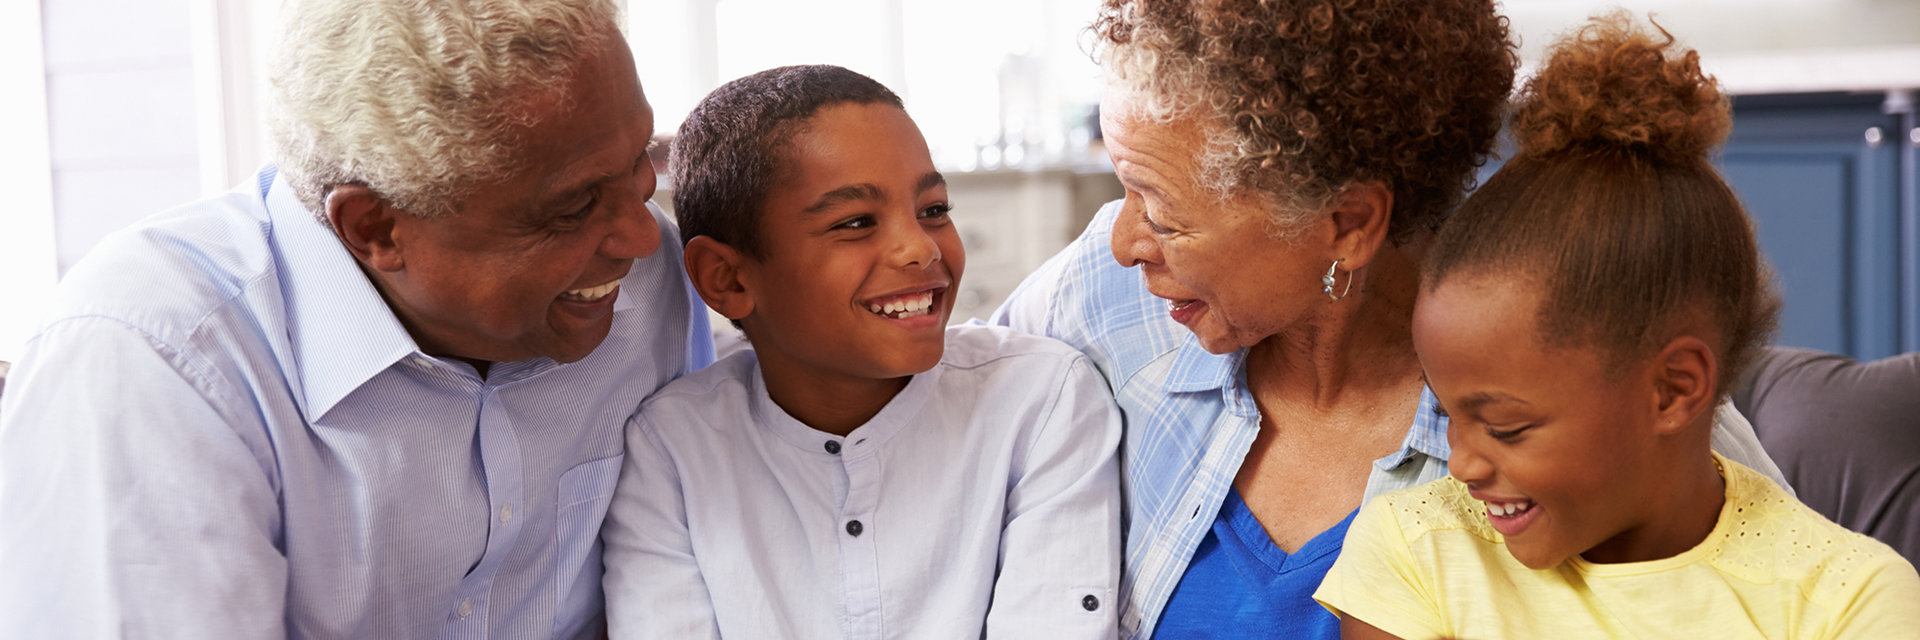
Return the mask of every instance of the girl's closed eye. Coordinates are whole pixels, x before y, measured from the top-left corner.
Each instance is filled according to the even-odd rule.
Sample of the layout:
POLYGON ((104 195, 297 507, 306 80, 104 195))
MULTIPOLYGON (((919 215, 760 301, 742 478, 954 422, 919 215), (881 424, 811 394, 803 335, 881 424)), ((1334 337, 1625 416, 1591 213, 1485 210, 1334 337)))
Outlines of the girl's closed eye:
POLYGON ((1498 441, 1507 442, 1511 442, 1518 436, 1532 427, 1532 425, 1521 425, 1517 427, 1507 428, 1499 428, 1494 425, 1486 425, 1486 433, 1491 437, 1498 441))

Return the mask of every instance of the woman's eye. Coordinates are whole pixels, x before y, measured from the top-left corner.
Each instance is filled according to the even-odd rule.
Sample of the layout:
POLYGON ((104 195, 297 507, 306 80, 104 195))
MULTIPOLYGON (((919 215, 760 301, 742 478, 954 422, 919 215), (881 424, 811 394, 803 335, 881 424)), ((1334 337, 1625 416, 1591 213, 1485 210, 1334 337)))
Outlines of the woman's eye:
POLYGON ((918 217, 924 219, 934 219, 947 218, 952 209, 950 205, 943 203, 930 206, 920 212, 918 217))
POLYGON ((1152 219, 1151 215, 1143 211, 1142 217, 1150 231, 1157 235, 1168 235, 1174 232, 1172 229, 1163 226, 1157 223, 1152 219))

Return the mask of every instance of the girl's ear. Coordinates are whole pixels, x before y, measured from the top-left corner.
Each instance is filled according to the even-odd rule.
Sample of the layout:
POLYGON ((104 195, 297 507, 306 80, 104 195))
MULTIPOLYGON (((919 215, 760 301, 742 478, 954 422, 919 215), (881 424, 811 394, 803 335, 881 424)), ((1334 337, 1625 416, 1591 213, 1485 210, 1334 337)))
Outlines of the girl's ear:
POLYGON ((1658 417, 1656 430, 1663 435, 1676 433, 1693 423, 1700 415, 1713 411, 1719 400, 1716 390, 1717 364, 1710 346, 1698 337, 1683 335, 1674 339, 1658 352, 1650 364, 1654 387, 1655 410, 1658 417))
POLYGON ((709 307, 731 320, 739 320, 752 313, 754 302, 750 282, 750 272, 757 264, 733 247, 704 235, 691 238, 684 251, 685 268, 692 284, 709 307))

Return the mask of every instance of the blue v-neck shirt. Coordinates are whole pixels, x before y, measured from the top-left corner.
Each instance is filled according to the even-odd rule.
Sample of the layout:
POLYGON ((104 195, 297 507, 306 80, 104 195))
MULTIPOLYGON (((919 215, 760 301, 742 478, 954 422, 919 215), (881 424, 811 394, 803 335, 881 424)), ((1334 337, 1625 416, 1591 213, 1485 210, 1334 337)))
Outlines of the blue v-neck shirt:
POLYGON ((1337 557, 1354 513, 1290 554, 1276 546, 1235 489, 1230 489, 1208 534, 1200 544, 1184 576, 1174 590, 1156 633, 1156 638, 1317 639, 1339 640, 1339 621, 1311 598, 1337 557))

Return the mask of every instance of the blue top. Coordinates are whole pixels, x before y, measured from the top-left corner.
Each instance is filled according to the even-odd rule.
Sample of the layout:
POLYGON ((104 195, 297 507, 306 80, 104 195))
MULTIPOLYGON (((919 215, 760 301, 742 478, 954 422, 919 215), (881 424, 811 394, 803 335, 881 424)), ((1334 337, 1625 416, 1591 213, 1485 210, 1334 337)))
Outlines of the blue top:
POLYGON ((1162 615, 1155 637, 1167 640, 1200 638, 1340 640, 1338 619, 1314 601, 1311 596, 1334 563, 1354 514, 1350 512, 1341 522, 1316 536, 1291 555, 1277 547, 1235 490, 1230 490, 1224 503, 1162 615))
POLYGON ((49 315, 11 375, 0 413, 0 587, 0 638, 544 638, 599 637, 602 608, 599 530, 623 461, 622 425, 656 387, 712 359, 705 314, 682 276, 680 246, 671 223, 656 211, 663 238, 656 254, 636 261, 622 282, 609 335, 588 357, 565 365, 546 358, 495 364, 484 380, 467 363, 424 355, 340 242, 269 169, 236 190, 150 217, 110 236, 65 276, 49 315))

